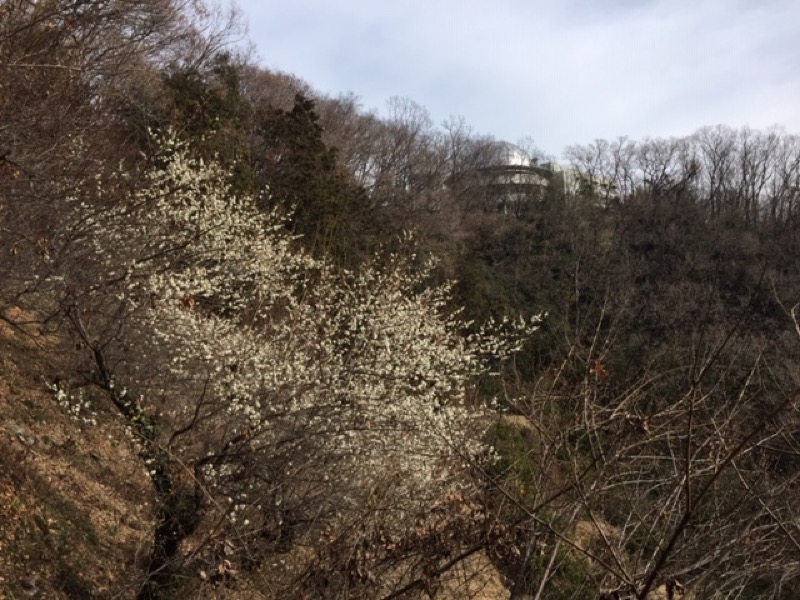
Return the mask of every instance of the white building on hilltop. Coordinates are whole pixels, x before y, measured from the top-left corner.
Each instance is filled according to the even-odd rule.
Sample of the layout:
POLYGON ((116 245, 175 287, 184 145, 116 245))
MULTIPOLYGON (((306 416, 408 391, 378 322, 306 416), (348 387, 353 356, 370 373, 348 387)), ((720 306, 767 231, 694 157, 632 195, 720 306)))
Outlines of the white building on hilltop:
POLYGON ((477 184, 483 197, 482 203, 485 210, 496 210, 504 213, 519 214, 527 208, 532 201, 541 200, 553 192, 564 197, 587 197, 603 203, 620 197, 614 182, 593 178, 576 170, 562 166, 554 162, 539 163, 534 160, 521 148, 506 142, 497 142, 484 166, 478 167, 460 175, 457 179, 468 180, 477 184))

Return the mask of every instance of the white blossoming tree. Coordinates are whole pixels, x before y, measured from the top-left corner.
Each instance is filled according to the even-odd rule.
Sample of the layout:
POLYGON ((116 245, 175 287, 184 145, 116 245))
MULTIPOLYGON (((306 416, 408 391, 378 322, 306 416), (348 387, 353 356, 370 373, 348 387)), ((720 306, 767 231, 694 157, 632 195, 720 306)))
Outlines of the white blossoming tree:
MULTIPOLYGON (((258 213, 254 199, 232 194, 223 169, 191 158, 188 148, 172 138, 161 141, 161 150, 126 200, 112 204, 103 198, 109 180, 97 185, 94 199, 68 201, 62 260, 49 276, 62 291, 64 309, 93 358, 98 382, 106 389, 141 441, 142 451, 164 505, 150 572, 159 574, 180 557, 180 541, 192 537, 195 555, 219 561, 247 555, 251 562, 310 543, 318 549, 310 563, 356 572, 356 578, 385 590, 389 578, 401 586, 398 565, 414 524, 445 498, 465 498, 471 461, 490 452, 481 441, 481 410, 465 405, 468 383, 489 370, 489 363, 511 354, 536 327, 537 320, 469 327, 450 308, 450 286, 426 286, 433 263, 420 264, 411 251, 383 256, 357 273, 339 272, 303 253, 283 227, 281 215, 258 213), (364 549, 377 535, 384 543, 383 557, 394 561, 381 578, 341 547, 364 549), (228 539, 218 552, 215 542, 228 539)), ((317 585, 309 568, 304 585, 317 585)))

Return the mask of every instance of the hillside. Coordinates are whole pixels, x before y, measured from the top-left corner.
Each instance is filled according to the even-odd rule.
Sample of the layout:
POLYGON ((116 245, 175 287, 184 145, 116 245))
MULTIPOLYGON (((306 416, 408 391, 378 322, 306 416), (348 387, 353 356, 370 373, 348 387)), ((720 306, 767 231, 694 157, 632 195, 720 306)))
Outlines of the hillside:
MULTIPOLYGON (((0 586, 4 597, 79 598, 135 597, 152 538, 154 496, 143 468, 125 434, 122 420, 107 408, 101 396, 89 386, 82 388, 84 402, 91 404, 73 418, 48 387, 56 380, 73 380, 76 375, 70 365, 71 348, 60 333, 41 334, 36 326, 13 328, 6 322, 0 322, 0 438, 2 442, 0 478, 1 511, 0 586), (87 426, 82 419, 97 421, 97 425, 87 426)), ((28 316, 12 310, 3 315, 17 322, 24 322, 28 316)))
MULTIPOLYGON (((0 474, 0 542, 0 598, 135 598, 144 582, 156 524, 154 512, 155 491, 119 416, 108 410, 104 398, 90 385, 77 386, 84 404, 61 405, 52 389, 53 382, 77 376, 69 359, 75 348, 60 332, 43 333, 35 326, 12 327, 7 321, 0 321, 0 400, 2 459, 0 474)), ((222 561, 185 572, 182 597, 227 598, 271 598, 262 585, 267 578, 274 582, 281 574, 260 571, 237 574, 222 561)), ((508 597, 498 572, 482 555, 465 560, 454 573, 445 576, 436 597, 443 600, 468 597, 491 600, 508 597)), ((15 323, 25 323, 32 316, 10 309, 4 317, 15 323)))
MULTIPOLYGON (((103 396, 86 384, 72 388, 81 391, 82 405, 59 403, 51 383, 76 374, 68 359, 74 348, 60 332, 43 333, 36 327, 24 325, 32 316, 11 309, 0 324, 1 371, 0 378, 0 413, 3 417, 0 492, 3 505, 0 590, 6 598, 136 598, 146 577, 148 558, 156 525, 154 513, 155 492, 119 417, 105 408, 103 396)), ((268 568, 239 574, 223 559, 215 565, 200 564, 195 572, 187 568, 181 588, 181 597, 228 598, 270 598, 264 587, 265 581, 277 582, 289 567, 284 556, 279 574, 268 568)), ((479 600, 498 600, 509 596, 506 579, 481 551, 458 562, 456 569, 443 574, 435 599, 445 600, 468 598, 479 600)), ((604 523, 601 538, 595 524, 581 520, 574 528, 575 543, 581 548, 600 543, 604 537, 620 535, 604 523)), ((506 420, 520 431, 528 431, 531 425, 518 417, 506 420)), ((653 592, 652 599, 661 598, 664 590, 653 592)), ((302 557, 290 554, 294 561, 303 561, 302 557)))
POLYGON ((385 117, 362 109, 356 96, 328 97, 297 77, 258 66, 234 41, 240 24, 201 2, 104 0, 24 0, 0 6, 0 590, 9 598, 223 598, 392 600, 398 598, 792 599, 800 583, 800 135, 709 126, 683 138, 603 141, 567 149, 563 165, 539 163, 536 152, 476 134, 460 119, 436 126, 424 106, 394 98, 385 117))

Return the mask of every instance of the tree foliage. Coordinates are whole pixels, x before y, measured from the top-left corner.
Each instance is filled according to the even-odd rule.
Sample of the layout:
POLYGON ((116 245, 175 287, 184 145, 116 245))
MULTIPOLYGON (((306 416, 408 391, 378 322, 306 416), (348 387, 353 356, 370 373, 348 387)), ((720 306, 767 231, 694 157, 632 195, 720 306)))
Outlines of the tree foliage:
MULTIPOLYGON (((191 157, 183 144, 169 137, 140 177, 124 173, 86 187, 84 197, 66 197, 62 215, 65 227, 54 233, 60 252, 47 276, 38 281, 38 293, 55 293, 95 361, 99 379, 132 426, 163 502, 170 535, 188 536, 212 513, 226 518, 214 537, 233 536, 250 561, 259 561, 290 543, 317 540, 323 531, 342 542, 342 536, 364 534, 350 527, 364 518, 399 545, 413 521, 446 494, 470 494, 468 471, 473 461, 486 459, 488 449, 481 442, 479 411, 464 405, 469 383, 488 371, 491 363, 519 349, 521 340, 536 328, 536 320, 484 326, 465 338, 463 321, 449 311, 450 285, 426 286, 432 265, 414 269, 414 255, 392 254, 356 273, 342 273, 301 250, 286 230, 279 212, 261 213, 252 197, 234 195, 223 168, 191 157), (103 187, 116 180, 131 191, 127 202, 107 205, 103 187), (191 514, 191 524, 168 507, 189 494, 181 509, 191 514), (380 517, 374 514, 378 494, 385 507, 380 517)), ((165 549, 150 570, 164 569, 166 559, 177 561, 177 548, 165 549)))

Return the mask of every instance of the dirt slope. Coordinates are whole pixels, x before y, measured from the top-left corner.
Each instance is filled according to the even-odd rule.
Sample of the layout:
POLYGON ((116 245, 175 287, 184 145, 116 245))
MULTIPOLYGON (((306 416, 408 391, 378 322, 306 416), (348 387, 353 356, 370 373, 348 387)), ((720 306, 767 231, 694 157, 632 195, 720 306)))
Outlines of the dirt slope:
MULTIPOLYGON (((152 528, 150 484, 117 417, 102 408, 104 404, 92 389, 64 376, 69 370, 65 357, 71 354, 57 335, 42 335, 32 328, 16 329, 0 320, 0 598, 132 598, 142 577, 142 566, 148 554, 152 528), (76 398, 81 394, 84 405, 76 418, 60 403, 51 387, 57 379, 76 398)), ((5 314, 15 321, 24 321, 24 314, 5 314)))

